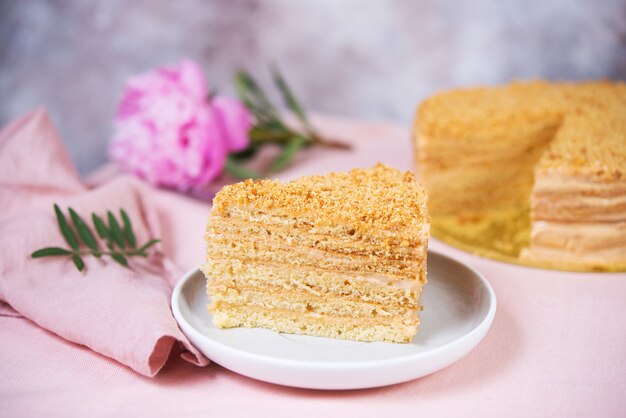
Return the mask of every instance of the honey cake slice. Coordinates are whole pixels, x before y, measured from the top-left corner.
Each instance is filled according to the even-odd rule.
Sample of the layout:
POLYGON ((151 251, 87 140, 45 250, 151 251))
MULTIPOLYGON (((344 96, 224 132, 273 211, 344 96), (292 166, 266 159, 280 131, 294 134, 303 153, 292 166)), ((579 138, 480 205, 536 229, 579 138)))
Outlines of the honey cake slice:
POLYGON ((215 197, 206 235, 207 255, 203 268, 211 301, 209 308, 215 325, 222 328, 241 327, 263 327, 280 332, 364 341, 409 342, 416 333, 419 322, 420 298, 426 279, 426 262, 429 227, 425 193, 412 174, 379 164, 369 169, 355 169, 349 172, 305 177, 285 183, 274 180, 249 180, 224 187, 215 197))

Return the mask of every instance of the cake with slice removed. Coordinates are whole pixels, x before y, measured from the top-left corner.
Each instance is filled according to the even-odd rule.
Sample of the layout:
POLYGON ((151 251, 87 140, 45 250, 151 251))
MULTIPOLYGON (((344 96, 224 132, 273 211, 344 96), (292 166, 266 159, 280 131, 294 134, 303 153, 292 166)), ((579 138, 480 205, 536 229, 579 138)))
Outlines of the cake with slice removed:
POLYGON ((409 342, 416 332, 419 323, 420 297, 426 281, 426 262, 429 227, 425 193, 411 172, 403 172, 380 164, 370 169, 356 169, 349 172, 305 177, 284 184, 275 180, 249 180, 224 187, 215 197, 206 235, 207 259, 203 268, 211 301, 209 308, 215 325, 222 328, 241 327, 264 327, 280 332, 365 341, 409 342))
POLYGON ((626 83, 599 81, 575 83, 553 83, 534 81, 513 83, 505 86, 461 89, 440 93, 424 101, 419 107, 414 128, 415 155, 417 172, 428 193, 434 236, 481 254, 496 258, 544 267, 574 270, 613 271, 626 270, 626 83))

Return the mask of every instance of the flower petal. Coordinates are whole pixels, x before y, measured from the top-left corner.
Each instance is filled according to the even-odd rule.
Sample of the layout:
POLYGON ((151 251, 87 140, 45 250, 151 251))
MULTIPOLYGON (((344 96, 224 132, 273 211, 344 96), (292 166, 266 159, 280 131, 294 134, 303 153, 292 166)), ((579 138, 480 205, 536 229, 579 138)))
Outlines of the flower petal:
POLYGON ((204 185, 218 177, 223 170, 229 150, 247 146, 248 115, 229 101, 218 100, 218 111, 209 103, 203 74, 199 66, 190 60, 183 60, 179 66, 158 68, 150 72, 133 77, 129 80, 119 105, 109 150, 111 158, 125 170, 157 186, 164 186, 187 190, 204 185))
POLYGON ((181 61, 179 69, 180 79, 181 85, 187 90, 188 94, 195 98, 198 101, 202 102, 207 100, 208 96, 208 91, 206 85, 205 78, 201 68, 194 62, 188 59, 185 59, 181 61))
POLYGON ((217 97, 210 102, 219 123, 224 132, 226 139, 227 148, 229 152, 237 152, 246 148, 249 144, 249 132, 252 125, 252 116, 242 103, 237 100, 223 97, 217 97))

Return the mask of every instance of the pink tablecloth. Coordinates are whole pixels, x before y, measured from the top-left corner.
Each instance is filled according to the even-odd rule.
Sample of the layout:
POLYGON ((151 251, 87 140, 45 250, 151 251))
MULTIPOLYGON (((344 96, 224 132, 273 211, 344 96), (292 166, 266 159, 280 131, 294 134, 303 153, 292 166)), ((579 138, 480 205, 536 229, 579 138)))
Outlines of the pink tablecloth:
MULTIPOLYGON (((0 317, 0 415, 9 417, 28 416, 232 416, 268 417, 305 415, 350 417, 391 416, 398 413, 427 417, 542 416, 593 417, 626 416, 626 274, 588 274, 557 272, 509 265, 469 255, 433 240, 431 247, 465 262, 481 271, 494 286, 498 299, 498 311, 491 330, 483 342, 464 359, 440 372, 412 382, 379 389, 339 392, 313 391, 287 388, 260 382, 235 374, 215 364, 200 369, 174 356, 162 372, 152 379, 140 376, 129 369, 86 348, 69 343, 21 318, 0 317)), ((333 136, 347 139, 355 144, 354 152, 312 150, 301 156, 296 166, 280 176, 284 180, 308 174, 370 166, 379 161, 404 169, 411 169, 412 157, 408 128, 387 125, 323 119, 320 124, 333 136)), ((202 240, 209 204, 167 192, 155 191, 154 195, 164 230, 165 250, 177 263, 190 269, 201 264, 204 248, 202 240)))

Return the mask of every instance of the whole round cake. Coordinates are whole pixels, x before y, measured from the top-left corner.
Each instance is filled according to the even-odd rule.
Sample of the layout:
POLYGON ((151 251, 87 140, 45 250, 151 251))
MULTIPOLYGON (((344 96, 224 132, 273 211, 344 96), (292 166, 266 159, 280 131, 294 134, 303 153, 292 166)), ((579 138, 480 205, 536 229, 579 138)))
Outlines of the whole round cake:
POLYGON ((480 254, 508 261, 557 269, 607 271, 626 270, 626 84, 617 82, 551 83, 536 81, 491 88, 482 87, 449 91, 427 99, 419 107, 414 128, 414 138, 418 176, 428 192, 433 236, 480 254))

